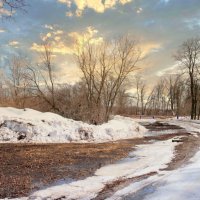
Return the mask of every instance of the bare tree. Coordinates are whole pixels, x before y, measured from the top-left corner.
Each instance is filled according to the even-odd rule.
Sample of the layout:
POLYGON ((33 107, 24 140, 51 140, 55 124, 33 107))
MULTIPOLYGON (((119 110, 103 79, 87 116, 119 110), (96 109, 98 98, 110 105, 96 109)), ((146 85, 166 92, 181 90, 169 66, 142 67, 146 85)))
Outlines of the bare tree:
POLYGON ((167 81, 168 93, 170 108, 173 115, 174 115, 175 99, 175 82, 176 82, 172 75, 171 75, 165 80, 167 81))
POLYGON ((175 113, 178 119, 180 114, 181 108, 181 104, 184 97, 185 84, 183 78, 182 79, 183 74, 181 73, 179 74, 170 75, 168 79, 166 79, 167 83, 168 91, 168 96, 170 104, 171 111, 174 116, 175 113))
POLYGON ((140 76, 136 76, 135 78, 136 92, 136 113, 135 113, 137 116, 139 109, 140 95, 140 93, 139 88, 140 90, 141 77, 140 76))
POLYGON ((108 77, 106 81, 105 88, 105 94, 106 94, 104 98, 106 99, 105 106, 106 110, 105 119, 107 121, 112 110, 115 102, 116 97, 121 87, 129 81, 129 76, 138 69, 137 63, 141 60, 141 53, 140 49, 138 49, 136 41, 130 38, 126 37, 123 37, 115 41, 115 43, 112 56, 112 63, 113 69, 108 77))
POLYGON ((140 114, 144 115, 145 109, 145 100, 146 90, 146 86, 145 82, 142 78, 142 77, 137 75, 135 78, 136 94, 136 116, 139 112, 139 111, 141 107, 141 111, 140 114))
POLYGON ((141 58, 141 54, 138 48, 137 49, 136 41, 130 38, 126 37, 121 38, 109 43, 105 42, 99 45, 91 44, 89 40, 82 49, 78 49, 76 56, 77 62, 83 74, 83 79, 86 85, 87 92, 88 106, 91 111, 90 113, 94 114, 90 117, 95 118, 90 120, 90 121, 94 123, 99 123, 101 114, 99 110, 104 110, 103 117, 103 121, 108 121, 109 116, 113 109, 117 95, 124 84, 128 81, 129 75, 133 73, 137 68, 138 63, 141 58), (94 107, 97 110, 94 113, 94 107))
POLYGON ((84 46, 85 47, 79 47, 78 45, 76 57, 78 65, 80 69, 83 74, 83 80, 86 86, 86 93, 88 108, 89 112, 91 116, 91 121, 99 121, 99 117, 100 117, 99 113, 101 108, 101 99, 102 91, 106 75, 106 74, 109 69, 107 69, 107 65, 103 65, 103 68, 99 67, 100 63, 100 59, 101 53, 103 54, 105 53, 104 49, 105 50, 104 46, 100 47, 98 51, 96 46, 91 44, 90 41, 87 41, 84 46))
POLYGON ((144 115, 145 113, 145 101, 146 89, 146 85, 144 81, 141 87, 140 94, 141 108, 141 114, 144 115))
POLYGON ((166 80, 163 78, 161 78, 158 82, 153 88, 147 100, 146 106, 148 106, 148 109, 151 110, 151 114, 167 114, 166 112, 168 108, 168 93, 166 80))
POLYGON ((3 17, 11 17, 16 11, 17 10, 25 11, 25 7, 27 6, 26 1, 27 0, 0 0, 0 16, 3 17))
POLYGON ((8 85, 7 78, 5 71, 4 71, 0 69, 0 78, 1 76, 0 83, 0 104, 1 106, 10 103, 10 93, 8 85))
POLYGON ((58 112, 60 111, 56 104, 55 87, 55 73, 53 67, 52 61, 53 57, 52 48, 50 43, 44 43, 43 46, 43 51, 41 54, 41 60, 40 64, 37 64, 36 67, 30 66, 28 66, 28 75, 29 79, 32 83, 36 95, 41 98, 49 105, 51 110, 54 111, 58 112))
POLYGON ((184 68, 186 71, 189 77, 190 83, 191 104, 191 119, 195 119, 196 118, 197 110, 197 94, 198 90, 197 86, 198 74, 199 67, 200 51, 200 39, 198 38, 192 38, 183 43, 175 56, 176 60, 180 63, 180 66, 184 68))
POLYGON ((11 95, 16 106, 22 108, 26 107, 25 106, 25 102, 29 95, 29 91, 30 83, 26 75, 27 73, 27 69, 28 61, 25 56, 20 55, 16 55, 18 56, 13 56, 10 63, 10 68, 9 80, 8 84, 9 83, 11 91, 11 95))

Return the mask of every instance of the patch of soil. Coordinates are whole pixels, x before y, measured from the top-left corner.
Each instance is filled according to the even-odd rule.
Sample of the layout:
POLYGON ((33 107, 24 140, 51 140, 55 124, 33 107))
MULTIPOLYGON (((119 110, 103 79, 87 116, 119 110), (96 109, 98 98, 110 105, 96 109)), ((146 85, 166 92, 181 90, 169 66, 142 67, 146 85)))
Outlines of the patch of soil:
POLYGON ((173 130, 184 130, 180 127, 175 125, 172 125, 165 123, 157 121, 154 123, 153 123, 145 125, 144 126, 151 131, 158 131, 173 130))
POLYGON ((200 145, 200 137, 196 137, 192 135, 189 135, 186 137, 181 138, 181 143, 175 147, 175 155, 171 162, 169 163, 167 168, 163 169, 164 170, 172 170, 176 169, 180 167, 184 164, 188 163, 188 162, 195 154, 199 149, 200 145))
POLYGON ((94 174, 97 169, 105 165, 113 163, 123 158, 128 156, 129 152, 133 150, 133 146, 144 143, 143 139, 136 139, 132 140, 125 140, 112 143, 92 144, 20 144, 0 144, 0 198, 12 198, 26 196, 31 192, 38 189, 42 186, 46 186, 62 179, 83 179, 94 174))

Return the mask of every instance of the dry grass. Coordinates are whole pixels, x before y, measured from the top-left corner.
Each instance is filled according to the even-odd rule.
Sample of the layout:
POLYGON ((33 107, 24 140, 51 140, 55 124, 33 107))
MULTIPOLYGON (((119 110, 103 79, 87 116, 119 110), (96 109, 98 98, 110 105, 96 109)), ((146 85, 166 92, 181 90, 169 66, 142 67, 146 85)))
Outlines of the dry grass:
POLYGON ((39 188, 41 186, 45 186, 63 178, 82 179, 93 174, 100 167, 114 162, 128 155, 134 145, 143 142, 139 138, 138 140, 122 141, 114 143, 94 144, 47 144, 43 145, 23 144, 0 144, 0 198, 11 197, 19 197, 27 195, 32 191, 39 188))

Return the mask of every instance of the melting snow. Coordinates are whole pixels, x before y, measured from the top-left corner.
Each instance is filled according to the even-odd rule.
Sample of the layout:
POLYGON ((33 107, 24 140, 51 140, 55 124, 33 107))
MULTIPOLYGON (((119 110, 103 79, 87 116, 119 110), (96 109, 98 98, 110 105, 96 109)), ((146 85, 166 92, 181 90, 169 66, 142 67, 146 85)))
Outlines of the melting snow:
POLYGON ((143 137, 143 135, 146 131, 146 129, 130 118, 118 116, 116 116, 111 120, 107 123, 100 125, 90 125, 86 123, 79 121, 75 121, 71 119, 68 119, 53 113, 44 113, 30 109, 26 109, 4 108, 0 108, 0 142, 29 142, 44 143, 48 143, 83 142, 101 142, 112 141, 122 139, 134 138, 139 137, 143 137))
POLYGON ((104 187, 106 183, 109 183, 122 178, 129 178, 144 174, 149 173, 153 171, 159 171, 159 169, 166 167, 166 164, 170 162, 173 157, 174 148, 176 144, 171 142, 171 140, 167 140, 163 141, 156 142, 152 144, 138 145, 137 150, 132 153, 129 158, 124 159, 118 163, 106 166, 101 168, 97 170, 94 176, 68 184, 64 184, 55 186, 42 190, 36 192, 31 195, 28 199, 55 199, 59 198, 63 196, 65 200, 66 199, 77 199, 86 200, 91 199, 97 196, 98 192, 100 192, 104 187))

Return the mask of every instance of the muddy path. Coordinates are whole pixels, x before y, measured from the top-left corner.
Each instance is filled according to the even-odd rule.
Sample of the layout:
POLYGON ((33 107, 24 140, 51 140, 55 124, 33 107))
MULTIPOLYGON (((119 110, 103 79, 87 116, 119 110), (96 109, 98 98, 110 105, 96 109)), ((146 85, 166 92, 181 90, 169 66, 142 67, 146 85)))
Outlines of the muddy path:
MULTIPOLYGON (((110 143, 94 144, 24 144, 0 144, 0 198, 13 198, 26 196, 36 190, 52 185, 61 180, 66 181, 80 180, 93 175, 97 169, 103 166, 114 163, 123 158, 127 157, 137 144, 141 144, 150 143, 154 140, 164 140, 172 138, 178 135, 184 136, 184 143, 177 146, 176 151, 176 155, 172 163, 170 163, 167 170, 171 170, 180 166, 191 157, 195 150, 196 147, 193 142, 198 146, 199 144, 191 134, 181 131, 181 133, 177 133, 155 136, 151 136, 139 139, 125 140, 110 143)), ((120 180, 117 182, 106 186, 103 191, 99 193, 97 199, 104 199, 112 194, 116 190, 129 184, 131 180, 120 180)), ((181 128, 169 125, 158 123, 154 125, 146 125, 149 130, 158 131, 172 129, 178 130, 181 128)), ((135 180, 140 180, 153 174, 147 174, 142 177, 135 177, 135 180)))

